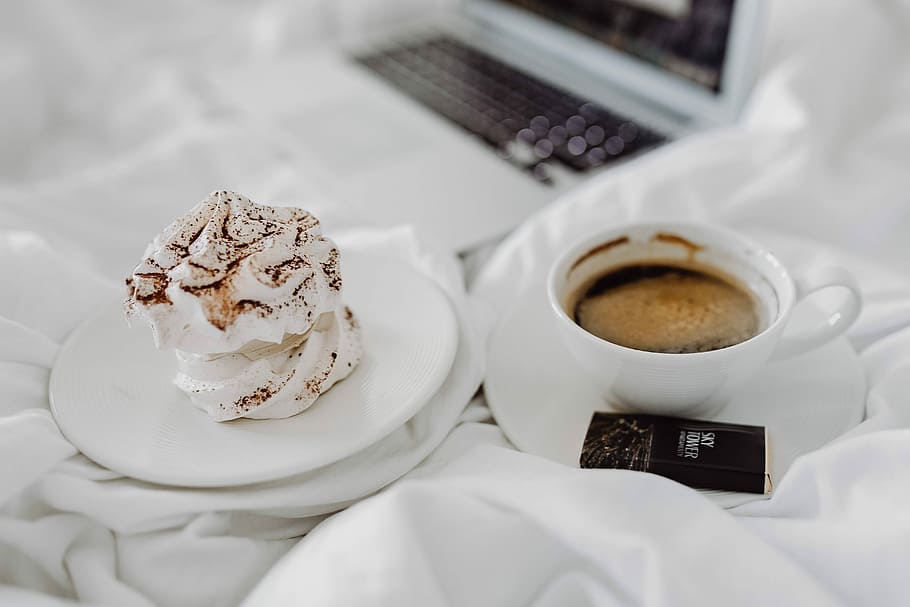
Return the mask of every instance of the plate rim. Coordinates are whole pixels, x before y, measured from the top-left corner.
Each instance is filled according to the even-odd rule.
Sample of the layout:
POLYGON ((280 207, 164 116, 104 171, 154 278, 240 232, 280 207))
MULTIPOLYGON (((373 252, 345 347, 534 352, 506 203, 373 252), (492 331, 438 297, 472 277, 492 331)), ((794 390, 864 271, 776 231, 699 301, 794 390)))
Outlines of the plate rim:
MULTIPOLYGON (((48 381, 48 396, 51 413, 60 432, 81 454, 100 466, 143 482, 172 487, 209 489, 238 487, 283 480, 297 475, 308 473, 338 462, 374 445, 409 420, 428 404, 449 376, 460 346, 458 320, 451 299, 439 283, 414 265, 398 259, 371 255, 365 251, 347 250, 343 258, 363 260, 366 265, 374 264, 383 268, 396 267, 411 275, 424 284, 440 304, 440 310, 444 309, 445 323, 439 330, 447 333, 445 357, 440 366, 439 377, 430 382, 414 396, 412 406, 399 408, 402 412, 379 426, 381 430, 373 432, 368 440, 359 440, 359 447, 352 450, 348 447, 326 452, 316 465, 310 460, 305 465, 289 463, 281 467, 277 466, 266 474, 243 475, 232 478, 203 478, 190 474, 178 478, 170 474, 159 474, 142 466, 113 464, 104 454, 99 458, 94 448, 85 449, 78 440, 74 441, 61 420, 57 398, 60 362, 93 324, 108 315, 113 315, 114 302, 102 304, 99 312, 86 318, 68 335, 57 354, 48 381)), ((284 420, 243 420, 252 423, 279 423, 284 420)), ((149 347, 154 348, 150 338, 149 347)))

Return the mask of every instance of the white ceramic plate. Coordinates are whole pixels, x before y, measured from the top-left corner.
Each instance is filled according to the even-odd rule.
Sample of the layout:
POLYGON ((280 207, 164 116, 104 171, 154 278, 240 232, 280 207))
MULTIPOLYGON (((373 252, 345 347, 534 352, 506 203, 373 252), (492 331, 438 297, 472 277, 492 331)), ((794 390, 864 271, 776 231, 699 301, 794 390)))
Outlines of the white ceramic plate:
MULTIPOLYGON (((544 286, 538 283, 517 300, 518 304, 504 318, 491 339, 485 388, 487 399, 496 420, 506 435, 519 449, 576 467, 592 412, 610 410, 603 399, 563 348, 548 307, 544 286)), ((858 424, 865 414, 865 375, 857 354, 845 339, 840 338, 806 355, 766 365, 735 398, 713 417, 718 420, 765 426, 771 443, 772 478, 778 484, 796 457, 819 448, 858 424)), ((723 507, 731 507, 765 497, 760 495, 705 490, 723 507)), ((822 322, 819 311, 805 304, 795 310, 788 330, 798 331, 805 323, 822 322)))
POLYGON ((398 262, 349 253, 343 257, 345 299, 362 323, 365 356, 353 374, 321 396, 311 408, 292 418, 277 420, 240 420, 224 423, 214 422, 171 383, 177 367, 174 353, 156 351, 150 331, 143 327, 127 328, 120 305, 112 305, 75 331, 59 353, 50 381, 50 399, 53 413, 64 435, 88 457, 111 469, 142 480, 169 485, 201 487, 233 486, 282 478, 328 465, 367 447, 400 426, 422 408, 443 383, 454 360, 458 341, 456 320, 446 295, 427 277, 411 267, 398 262))

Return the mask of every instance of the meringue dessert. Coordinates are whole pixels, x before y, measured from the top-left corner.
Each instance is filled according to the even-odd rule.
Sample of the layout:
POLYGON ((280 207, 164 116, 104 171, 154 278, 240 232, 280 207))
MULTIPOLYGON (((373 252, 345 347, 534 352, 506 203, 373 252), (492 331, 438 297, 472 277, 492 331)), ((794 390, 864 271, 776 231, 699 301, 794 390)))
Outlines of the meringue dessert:
POLYGON ((342 280, 339 270, 339 252, 333 242, 322 235, 318 219, 305 210, 259 205, 231 191, 217 191, 163 230, 147 248, 143 258, 126 281, 128 292, 124 307, 129 322, 139 319, 151 325, 156 346, 161 349, 175 348, 179 366, 175 384, 215 420, 285 418, 300 413, 356 367, 362 356, 361 329, 352 311, 342 303, 342 280))

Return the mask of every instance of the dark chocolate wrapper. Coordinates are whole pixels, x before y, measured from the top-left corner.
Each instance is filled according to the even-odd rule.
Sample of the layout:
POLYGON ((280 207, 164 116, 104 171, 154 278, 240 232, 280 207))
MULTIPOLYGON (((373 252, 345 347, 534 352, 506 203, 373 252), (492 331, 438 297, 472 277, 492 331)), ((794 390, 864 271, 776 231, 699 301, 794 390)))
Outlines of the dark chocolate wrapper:
POLYGON ((764 494, 771 491, 767 437, 763 427, 641 414, 602 413, 597 412, 592 417, 580 456, 580 467, 585 468, 610 468, 636 470, 662 475, 692 487, 718 489, 764 494))

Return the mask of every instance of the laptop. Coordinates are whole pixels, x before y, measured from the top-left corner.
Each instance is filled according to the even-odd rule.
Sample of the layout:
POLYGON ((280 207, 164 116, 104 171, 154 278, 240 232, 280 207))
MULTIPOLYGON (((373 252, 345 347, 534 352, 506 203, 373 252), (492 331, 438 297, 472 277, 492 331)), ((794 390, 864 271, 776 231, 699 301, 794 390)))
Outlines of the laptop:
POLYGON ((411 223, 424 238, 452 251, 464 251, 502 236, 531 214, 579 183, 695 131, 735 121, 749 93, 756 70, 764 4, 761 0, 464 0, 453 7, 424 14, 393 27, 356 31, 336 47, 269 64, 245 73, 213 75, 213 82, 253 115, 269 115, 271 132, 294 150, 308 176, 315 178, 326 194, 364 222, 382 226, 411 223))

